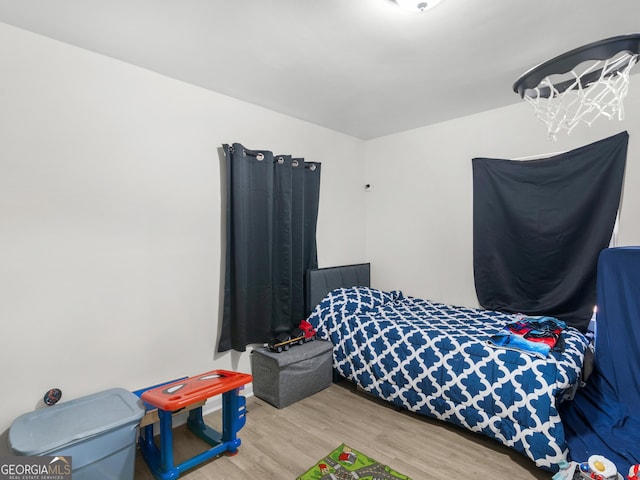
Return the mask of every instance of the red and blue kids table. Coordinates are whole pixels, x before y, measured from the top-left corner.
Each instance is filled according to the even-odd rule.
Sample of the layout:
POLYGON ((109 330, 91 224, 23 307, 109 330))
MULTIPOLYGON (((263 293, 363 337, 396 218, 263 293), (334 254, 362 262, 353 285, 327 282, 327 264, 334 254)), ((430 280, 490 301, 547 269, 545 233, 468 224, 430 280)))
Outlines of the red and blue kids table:
POLYGON ((142 455, 155 478, 161 480, 169 480, 177 478, 185 471, 225 452, 234 455, 241 443, 236 433, 244 426, 246 418, 246 398, 239 394, 241 387, 252 381, 252 375, 223 370, 214 370, 199 375, 174 381, 137 392, 149 410, 157 409, 160 432, 159 437, 159 449, 153 438, 153 423, 140 428, 140 437, 139 442, 142 455), (173 448, 172 415, 184 409, 189 411, 187 423, 189 430, 209 444, 211 448, 177 465, 174 465, 173 448), (202 416, 202 407, 207 399, 222 394, 222 433, 206 425, 202 416))

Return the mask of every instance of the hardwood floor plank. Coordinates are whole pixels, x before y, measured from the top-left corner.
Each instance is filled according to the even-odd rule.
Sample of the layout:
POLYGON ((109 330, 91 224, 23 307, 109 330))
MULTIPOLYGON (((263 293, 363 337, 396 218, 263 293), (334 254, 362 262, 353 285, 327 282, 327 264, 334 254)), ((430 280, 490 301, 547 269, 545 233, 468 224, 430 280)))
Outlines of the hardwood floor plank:
MULTIPOLYGON (((552 474, 537 467, 526 457, 485 437, 439 421, 403 411, 398 411, 386 404, 358 390, 347 382, 341 382, 283 409, 278 409, 255 397, 247 399, 247 423, 239 433, 242 444, 236 456, 219 456, 179 477, 190 480, 239 480, 256 479, 293 480, 340 444, 344 443, 416 480, 442 480, 448 478, 472 478, 498 480, 513 480, 550 479, 552 474)), ((174 430, 175 457, 177 463, 204 450, 206 445, 182 426, 174 430)), ((135 480, 152 480, 152 476, 138 451, 135 467, 135 480)), ((220 429, 221 411, 205 416, 205 421, 216 429, 220 429)))

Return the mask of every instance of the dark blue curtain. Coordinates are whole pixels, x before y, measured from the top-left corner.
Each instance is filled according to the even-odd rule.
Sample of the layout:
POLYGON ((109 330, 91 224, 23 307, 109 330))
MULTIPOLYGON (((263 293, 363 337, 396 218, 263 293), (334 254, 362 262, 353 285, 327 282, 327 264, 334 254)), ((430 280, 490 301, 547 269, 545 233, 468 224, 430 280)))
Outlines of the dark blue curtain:
POLYGON ((528 161, 473 158, 473 185, 474 279, 479 302, 485 309, 533 315, 550 315, 561 319, 585 332, 595 304, 597 258, 600 251, 609 245, 620 201, 627 151, 628 133, 623 133, 553 157, 528 161))
POLYGON ((292 329, 304 316, 304 280, 306 269, 317 268, 316 228, 318 212, 321 164, 286 155, 274 155, 271 151, 247 149, 240 144, 223 145, 226 161, 226 240, 224 302, 222 326, 218 347, 220 352, 232 349, 243 352, 248 344, 265 342, 275 334, 292 329))
POLYGON ((631 465, 640 464, 640 247, 620 247, 603 250, 598 259, 597 299, 597 321, 594 369, 584 388, 578 391, 573 401, 562 404, 560 411, 572 460, 580 462, 587 460, 590 455, 602 455, 615 463, 620 473, 625 476, 631 465))

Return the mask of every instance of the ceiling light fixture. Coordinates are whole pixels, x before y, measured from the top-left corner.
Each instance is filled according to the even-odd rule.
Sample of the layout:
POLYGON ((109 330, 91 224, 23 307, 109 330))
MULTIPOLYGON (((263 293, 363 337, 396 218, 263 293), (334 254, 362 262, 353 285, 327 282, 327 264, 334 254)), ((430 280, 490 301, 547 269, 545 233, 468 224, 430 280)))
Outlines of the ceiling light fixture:
POLYGON ((429 0, 425 1, 417 0, 395 0, 398 5, 402 8, 409 11, 420 13, 433 8, 439 4, 443 0, 429 0))

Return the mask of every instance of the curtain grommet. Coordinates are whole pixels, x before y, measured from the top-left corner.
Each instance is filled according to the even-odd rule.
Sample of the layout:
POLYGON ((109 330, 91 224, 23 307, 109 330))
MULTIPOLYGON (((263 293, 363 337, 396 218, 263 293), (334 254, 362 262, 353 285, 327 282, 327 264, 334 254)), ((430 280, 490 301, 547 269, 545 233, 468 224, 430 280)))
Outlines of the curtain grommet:
POLYGON ((315 171, 316 167, 316 165, 315 164, 311 164, 310 166, 310 170, 313 171, 315 171))
POLYGON ((256 155, 256 159, 259 161, 265 160, 264 159, 264 155, 263 153, 259 153, 256 155))
POLYGON ((292 162, 292 166, 295 167, 297 167, 299 164, 298 160, 293 160, 292 162))
POLYGON ((282 157, 278 157, 277 162, 280 165, 284 164, 284 158, 282 157))

